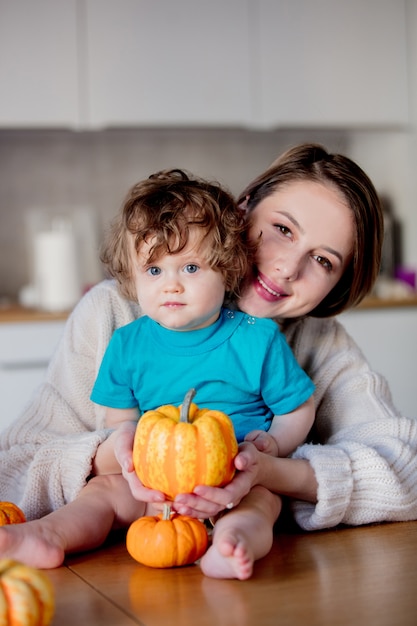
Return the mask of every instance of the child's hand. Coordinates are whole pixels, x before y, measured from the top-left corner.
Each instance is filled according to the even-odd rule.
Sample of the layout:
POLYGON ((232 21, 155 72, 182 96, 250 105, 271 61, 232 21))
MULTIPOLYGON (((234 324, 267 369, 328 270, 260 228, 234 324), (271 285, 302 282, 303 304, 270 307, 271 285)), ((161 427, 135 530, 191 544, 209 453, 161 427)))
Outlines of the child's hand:
POLYGON ((245 440, 253 443, 260 452, 263 452, 272 456, 279 456, 279 449, 277 441, 267 432, 260 430, 254 430, 245 435, 245 440))

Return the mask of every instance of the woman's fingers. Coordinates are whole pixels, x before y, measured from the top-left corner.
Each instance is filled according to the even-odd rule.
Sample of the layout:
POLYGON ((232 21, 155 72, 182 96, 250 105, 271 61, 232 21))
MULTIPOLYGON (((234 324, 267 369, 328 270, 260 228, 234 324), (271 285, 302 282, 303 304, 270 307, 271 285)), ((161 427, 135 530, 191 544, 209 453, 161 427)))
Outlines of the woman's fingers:
POLYGON ((117 460, 121 467, 123 476, 128 483, 132 494, 135 499, 140 501, 154 503, 165 501, 165 495, 161 492, 150 489, 144 486, 139 479, 134 469, 132 454, 134 437, 137 426, 133 423, 124 423, 112 433, 111 437, 114 437, 114 452, 117 460))
POLYGON ((174 510, 180 514, 200 518, 206 518, 213 517, 226 508, 223 504, 215 502, 211 500, 206 500, 195 494, 181 494, 174 500, 173 505, 174 510))
POLYGON ((132 472, 128 472, 122 469, 122 473, 124 477, 127 481, 129 485, 131 492, 133 496, 136 500, 151 503, 165 502, 166 498, 162 492, 150 489, 144 486, 139 479, 134 471, 132 472))
POLYGON ((192 494, 181 494, 176 497, 174 501, 174 508, 181 514, 199 517, 211 517, 226 509, 230 509, 237 505, 256 483, 257 456, 259 454, 254 446, 248 443, 240 445, 239 453, 235 460, 235 465, 239 470, 231 482, 223 488, 213 487, 202 485, 197 486, 192 494))
POLYGON ((174 507, 177 512, 181 514, 207 518, 216 515, 221 511, 225 509, 230 500, 230 498, 225 491, 225 488, 220 488, 204 486, 197 486, 193 493, 185 494, 179 494, 174 501, 174 507))

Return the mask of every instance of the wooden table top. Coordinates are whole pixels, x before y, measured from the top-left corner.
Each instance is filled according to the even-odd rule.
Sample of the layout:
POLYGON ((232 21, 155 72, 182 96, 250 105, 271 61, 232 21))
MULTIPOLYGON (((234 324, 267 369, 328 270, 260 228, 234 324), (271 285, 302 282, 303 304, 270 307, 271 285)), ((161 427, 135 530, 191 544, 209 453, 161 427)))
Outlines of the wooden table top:
MULTIPOLYGON (((48 312, 40 309, 24 307, 14 302, 7 301, 3 302, 0 297, 0 323, 38 322, 59 321, 68 319, 70 311, 56 312, 48 312)), ((379 298, 368 296, 357 307, 358 310, 369 309, 382 309, 412 307, 417 307, 417 293, 407 297, 397 298, 379 298)))
POLYGON ((123 535, 116 536, 104 547, 97 551, 69 558, 64 567, 47 571, 56 589, 56 611, 52 626, 131 626, 137 624, 148 626, 215 626, 305 626, 370 626, 414 626, 417 622, 417 521, 355 528, 347 528, 311 533, 292 531, 277 532, 273 548, 269 555, 256 563, 253 577, 249 581, 219 580, 204 577, 197 566, 161 570, 148 568, 137 563, 127 554, 123 535))

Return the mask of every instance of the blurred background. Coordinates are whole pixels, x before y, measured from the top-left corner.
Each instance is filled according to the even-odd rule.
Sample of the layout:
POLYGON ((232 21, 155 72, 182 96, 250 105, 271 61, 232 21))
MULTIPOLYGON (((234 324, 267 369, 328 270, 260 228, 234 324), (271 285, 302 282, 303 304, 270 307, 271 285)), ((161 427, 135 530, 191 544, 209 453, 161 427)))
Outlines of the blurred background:
MULTIPOLYGON (((290 144, 311 139, 348 154, 364 167, 402 225, 401 264, 417 268, 417 131, 417 12, 414 0, 151 0, 0 0, 0 296, 15 297, 30 280, 30 238, 39 220, 74 215, 78 234, 88 232, 91 249, 100 240, 103 228, 119 208, 127 189, 136 181, 163 167, 184 167, 200 175, 220 179, 236 194, 290 144)), ((90 283, 97 279, 96 249, 89 254, 83 249, 83 282, 90 283)))
MULTIPOLYGON (((51 310, 70 308, 82 292, 103 277, 97 254, 103 231, 119 208, 130 185, 161 168, 181 167, 225 183, 235 195, 285 149, 301 141, 319 141, 331 150, 343 152, 358 162, 371 177, 384 200, 389 228, 384 257, 384 273, 390 280, 398 268, 412 286, 417 266, 417 0, 175 0, 0 0, 0 303, 36 304, 36 272, 66 266, 65 289, 44 295, 43 305, 51 310), (47 242, 38 235, 51 234, 47 242)), ((407 410, 417 405, 417 396, 403 375, 396 396, 408 393, 407 410)), ((391 325, 404 325, 393 318, 383 318, 383 332, 391 325)), ((402 332, 407 345, 417 345, 408 328, 402 332)), ((392 297, 390 284, 380 295, 392 297)))

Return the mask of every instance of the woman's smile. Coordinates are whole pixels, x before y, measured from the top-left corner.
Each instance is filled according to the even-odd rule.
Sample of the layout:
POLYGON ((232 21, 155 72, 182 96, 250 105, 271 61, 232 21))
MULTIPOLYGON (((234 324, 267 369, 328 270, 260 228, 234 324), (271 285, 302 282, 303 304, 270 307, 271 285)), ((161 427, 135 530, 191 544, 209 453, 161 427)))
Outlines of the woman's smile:
POLYGON ((273 302, 277 301, 283 298, 288 296, 289 294, 284 291, 274 284, 265 276, 259 272, 255 278, 254 283, 254 287, 257 292, 260 296, 266 300, 273 302))

